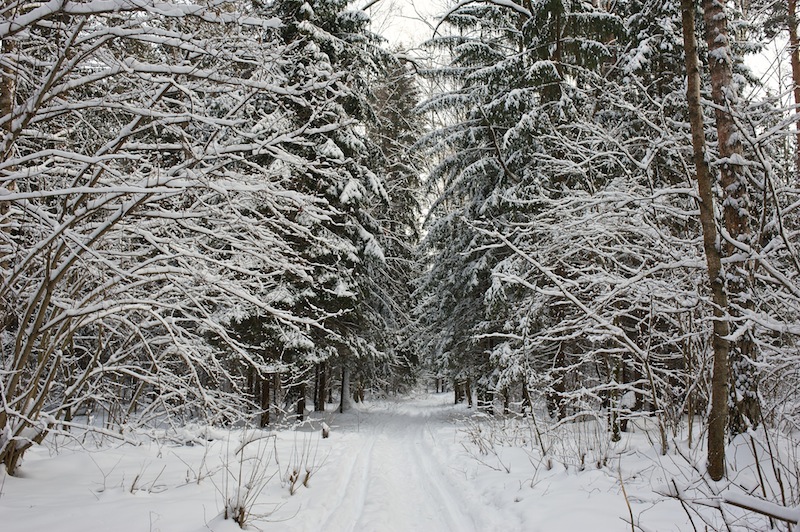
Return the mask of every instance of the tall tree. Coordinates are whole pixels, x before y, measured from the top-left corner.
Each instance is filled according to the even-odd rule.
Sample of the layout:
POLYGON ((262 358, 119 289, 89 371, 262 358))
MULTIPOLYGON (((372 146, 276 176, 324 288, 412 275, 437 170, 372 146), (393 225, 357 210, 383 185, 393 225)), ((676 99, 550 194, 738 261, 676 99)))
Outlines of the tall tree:
MULTIPOLYGON (((370 135, 380 121, 373 96, 374 84, 396 60, 380 47, 380 39, 369 31, 369 20, 362 11, 350 11, 346 2, 339 0, 320 0, 308 2, 281 0, 268 4, 268 11, 285 20, 279 36, 287 46, 304 51, 306 57, 301 61, 283 64, 289 77, 301 79, 322 73, 331 83, 319 88, 310 99, 290 105, 293 120, 311 122, 312 128, 306 131, 308 142, 291 147, 289 151, 313 163, 303 167, 295 166, 289 174, 295 189, 319 196, 334 210, 335 216, 316 222, 315 232, 320 238, 296 243, 297 248, 315 267, 311 279, 297 280, 295 307, 300 314, 323 309, 327 314, 324 330, 315 330, 304 349, 292 351, 293 362, 303 376, 341 374, 343 387, 351 372, 357 384, 374 378, 377 368, 390 359, 384 315, 386 299, 379 296, 379 289, 387 285, 380 278, 396 249, 390 250, 393 220, 380 217, 391 200, 385 185, 391 174, 387 159, 396 155, 383 153, 377 139, 370 135), (310 365, 318 365, 314 372, 306 371, 310 365)), ((346 407, 349 393, 341 393, 341 407, 346 407)), ((323 406, 318 396, 317 407, 323 406)))
MULTIPOLYGON (((791 69, 792 73, 794 102, 796 107, 795 113, 800 115, 800 38, 798 38, 798 29, 797 0, 787 0, 787 26, 789 38, 789 48, 791 69)), ((800 128, 796 127, 798 130, 795 141, 796 157, 796 171, 800 174, 800 128)))
POLYGON ((699 198, 700 216, 703 235, 703 244, 711 289, 714 316, 712 345, 713 349, 712 393, 708 435, 708 471, 713 480, 718 480, 725 474, 725 447, 727 435, 729 360, 730 345, 728 340, 729 328, 725 315, 728 308, 728 301, 721 261, 722 255, 718 245, 719 237, 714 206, 713 179, 706 158, 704 121, 701 104, 701 83, 695 24, 696 3, 692 0, 681 0, 686 68, 688 78, 687 99, 692 136, 693 153, 699 198))
POLYGON ((728 311, 738 327, 734 334, 737 340, 731 344, 729 356, 734 385, 732 398, 731 429, 736 433, 741 433, 750 425, 758 425, 760 418, 760 411, 755 372, 749 361, 757 358, 746 315, 753 307, 753 299, 749 284, 751 275, 747 261, 741 260, 737 243, 750 241, 749 219, 752 215, 748 179, 743 151, 742 137, 734 119, 734 113, 738 111, 738 87, 733 78, 734 52, 728 30, 728 20, 724 5, 713 0, 704 0, 703 7, 712 99, 714 103, 719 159, 720 183, 723 193, 722 203, 725 229, 724 251, 729 263, 725 276, 730 306, 728 311))
POLYGON ((375 120, 367 123, 367 134, 379 150, 376 172, 383 175, 388 200, 371 208, 372 215, 381 228, 377 236, 384 253, 384 261, 373 263, 374 268, 368 277, 370 283, 367 291, 371 307, 376 310, 381 322, 376 329, 377 341, 390 355, 381 371, 381 377, 394 390, 406 388, 413 383, 418 360, 414 330, 411 315, 414 304, 412 293, 414 281, 418 275, 415 253, 420 237, 421 204, 420 199, 422 165, 413 147, 423 132, 422 118, 416 109, 421 97, 416 74, 409 64, 396 59, 387 63, 380 76, 375 80, 372 105, 375 110, 375 120))

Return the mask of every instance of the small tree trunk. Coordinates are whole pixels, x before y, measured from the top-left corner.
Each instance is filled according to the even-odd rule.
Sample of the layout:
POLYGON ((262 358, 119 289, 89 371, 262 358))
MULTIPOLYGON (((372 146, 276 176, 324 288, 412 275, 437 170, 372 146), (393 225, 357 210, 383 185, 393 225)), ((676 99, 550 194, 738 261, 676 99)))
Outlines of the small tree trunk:
POLYGON ((7 473, 8 474, 13 476, 20 460, 29 446, 24 446, 20 448, 17 448, 14 442, 9 442, 7 446, 0 455, 0 463, 4 465, 7 473))
POLYGON ((305 381, 297 387, 299 395, 297 399, 296 408, 296 414, 299 421, 303 421, 306 404, 306 389, 307 387, 305 381))
POLYGON ((453 393, 454 391, 454 404, 458 404, 463 402, 464 398, 462 386, 457 380, 454 380, 453 393))
MULTIPOLYGON (((628 365, 623 362, 621 365, 620 372, 622 381, 621 382, 625 384, 632 381, 628 379, 632 376, 627 371, 628 365)), ((627 432, 629 417, 620 418, 620 428, 621 432, 627 432)), ((624 397, 624 393, 621 398, 624 397)))
POLYGON ((339 412, 343 413, 350 409, 350 371, 346 364, 342 364, 341 391, 339 412))
POLYGON ((275 372, 272 376, 273 380, 272 387, 272 404, 280 405, 282 401, 281 380, 280 373, 275 372))
POLYGON ((257 397, 258 382, 256 369, 251 366, 247 368, 247 382, 246 386, 249 393, 253 398, 257 397))
POLYGON ((609 402, 608 406, 609 418, 609 423, 612 435, 611 440, 616 443, 621 440, 620 406, 621 402, 620 393, 620 387, 623 383, 623 367, 620 357, 614 356, 610 362, 610 374, 613 379, 613 386, 609 392, 609 402))
POLYGON ((319 388, 320 380, 319 376, 320 370, 320 363, 314 365, 315 371, 314 381, 313 402, 315 411, 318 411, 319 403, 319 388))
POLYGON ((523 400, 522 407, 523 413, 528 412, 533 416, 533 407, 532 400, 528 386, 526 380, 523 380, 522 384, 522 388, 523 400))
POLYGON ((270 411, 271 407, 270 400, 270 382, 272 378, 272 375, 267 375, 267 377, 261 380, 260 401, 261 412, 260 419, 260 426, 263 428, 270 424, 270 411))
POLYGON ((325 411, 325 403, 327 388, 327 362, 321 362, 318 366, 317 381, 315 403, 315 411, 325 411))
POLYGON ((712 179, 705 156, 705 142, 703 116, 700 101, 700 77, 695 30, 695 5, 693 0, 681 0, 682 20, 687 74, 688 78, 687 99, 699 198, 700 219, 712 298, 714 319, 712 340, 713 354, 713 363, 711 393, 711 407, 708 432, 708 472, 712 479, 720 480, 724 473, 727 414, 728 360, 729 348, 727 337, 729 330, 725 314, 728 305, 721 264, 721 253, 716 244, 719 237, 714 214, 712 179))
MULTIPOLYGON (((796 108, 795 112, 800 115, 800 41, 797 30, 798 25, 797 12, 797 0, 788 0, 788 15, 787 19, 789 38, 789 47, 792 76, 794 86, 793 91, 796 108)), ((800 123, 795 123, 796 132, 796 139, 795 154, 796 162, 796 180, 800 180, 800 123)))
POLYGON ((568 374, 566 369, 568 360, 563 343, 559 347, 553 362, 553 366, 550 374, 553 379, 552 384, 547 392, 548 411, 550 415, 560 421, 566 418, 568 413, 568 407, 566 399, 567 383, 568 374))

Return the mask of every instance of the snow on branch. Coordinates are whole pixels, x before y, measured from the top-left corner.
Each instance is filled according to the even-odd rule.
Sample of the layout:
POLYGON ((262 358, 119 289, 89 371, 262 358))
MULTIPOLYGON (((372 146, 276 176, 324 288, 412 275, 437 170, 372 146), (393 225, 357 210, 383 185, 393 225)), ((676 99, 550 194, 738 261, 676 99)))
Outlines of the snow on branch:
POLYGON ((796 531, 800 530, 800 509, 796 508, 789 508, 742 493, 738 491, 726 491, 721 495, 723 502, 740 508, 758 513, 794 525, 791 530, 796 531))
POLYGON ((442 16, 434 29, 434 34, 438 33, 438 28, 452 15, 456 13, 464 7, 473 4, 483 4, 492 5, 503 8, 509 9, 529 19, 533 18, 532 14, 529 10, 513 1, 514 0, 461 0, 443 15, 442 16))
POLYGON ((210 23, 232 24, 231 23, 267 29, 280 27, 282 23, 278 18, 262 19, 227 10, 225 4, 235 6, 234 2, 218 2, 212 7, 186 3, 156 2, 144 0, 92 0, 85 2, 78 2, 66 0, 51 0, 26 12, 21 8, 22 13, 5 22, 0 23, 0 38, 6 38, 14 35, 50 16, 62 13, 74 16, 91 16, 135 12, 146 12, 164 17, 195 17, 210 23))

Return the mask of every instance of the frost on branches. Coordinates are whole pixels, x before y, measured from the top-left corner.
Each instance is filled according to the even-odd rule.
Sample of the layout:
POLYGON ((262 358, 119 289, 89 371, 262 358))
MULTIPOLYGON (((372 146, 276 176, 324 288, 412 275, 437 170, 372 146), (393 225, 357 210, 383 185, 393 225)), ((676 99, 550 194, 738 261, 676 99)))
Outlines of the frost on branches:
POLYGON ((48 432, 86 423, 124 435, 125 425, 201 416, 216 422, 233 422, 249 414, 251 397, 245 378, 279 371, 283 362, 267 342, 256 347, 231 324, 253 318, 285 347, 313 342, 313 330, 327 331, 325 322, 343 311, 298 303, 316 270, 311 255, 298 252, 297 241, 316 249, 343 249, 327 228, 343 220, 341 211, 313 186, 297 187, 296 176, 332 171, 325 137, 346 126, 347 115, 327 112, 317 100, 328 91, 336 91, 340 75, 326 68, 308 68, 300 78, 291 72, 307 58, 310 50, 283 36, 284 21, 240 3, 92 2, 5 3, 2 11, 3 73, 1 169, 2 357, 0 424, 0 461, 12 473, 24 451, 48 432), (319 153, 297 147, 319 144, 319 153))

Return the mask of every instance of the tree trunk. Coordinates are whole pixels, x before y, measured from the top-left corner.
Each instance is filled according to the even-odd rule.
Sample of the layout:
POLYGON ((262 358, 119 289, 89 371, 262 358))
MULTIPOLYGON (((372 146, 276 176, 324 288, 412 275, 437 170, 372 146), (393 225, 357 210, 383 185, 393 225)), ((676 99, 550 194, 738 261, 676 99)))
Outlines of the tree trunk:
POLYGON ((566 386, 566 375, 562 370, 566 365, 566 356, 563 350, 563 346, 560 346, 556 354, 550 374, 553 379, 552 384, 546 392, 546 397, 548 412, 551 417, 561 421, 567 417, 567 405, 565 400, 566 386))
POLYGON ((464 402, 465 396, 466 396, 464 388, 466 384, 457 380, 453 380, 454 384, 453 388, 454 394, 454 404, 458 404, 464 402))
POLYGON ((342 365, 341 392, 339 411, 340 413, 344 413, 346 411, 350 408, 350 373, 349 369, 345 363, 342 365))
POLYGON ((280 373, 277 372, 272 375, 273 380, 272 387, 272 404, 280 405, 282 401, 281 390, 281 378, 280 373))
POLYGON ((356 379, 356 384, 355 389, 353 393, 353 399, 355 403, 363 403, 364 399, 364 387, 363 376, 359 376, 357 380, 356 379))
MULTIPOLYGON (((798 24, 797 14, 796 10, 797 6, 797 0, 788 0, 788 16, 787 20, 789 39, 790 60, 793 83, 794 102, 796 106, 795 112, 800 115, 800 41, 797 30, 798 24)), ((800 181, 800 123, 795 123, 796 133, 795 160, 796 166, 796 181, 800 181)))
MULTIPOLYGON (((4 137, 10 136, 13 122, 10 118, 13 112, 15 85, 15 75, 10 61, 4 60, 0 72, 0 118, 8 117, 0 131, 4 137)), ((5 298, 0 303, 0 330, 10 330, 14 324, 13 314, 7 304, 5 298)), ((0 206, 0 225, 9 228, 12 224, 6 219, 9 215, 10 206, 8 201, 1 201, 0 206)), ((10 39, 4 39, 0 44, 0 51, 3 57, 7 57, 14 53, 14 42, 10 39)), ((5 285, 5 280, 1 273, 8 269, 7 261, 5 252, 0 251, 0 284, 5 285)), ((4 162, 11 153, 13 143, 4 144, 7 148, 1 155, 4 162)), ((10 192, 15 191, 15 183, 11 180, 0 185, 10 192)), ((12 173, 15 167, 9 167, 5 170, 12 173)), ((3 420, 0 424, 0 432, 3 428, 5 423, 3 420)))
POLYGON ((523 414, 528 412, 533 416, 533 408, 532 399, 528 388, 527 381, 523 379, 522 384, 522 392, 523 396, 522 409, 523 414))
POLYGON ((621 399, 620 392, 620 388, 624 383, 624 374, 622 362, 620 357, 614 356, 609 365, 609 371, 613 386, 609 392, 609 403, 608 407, 609 419, 609 424, 612 434, 611 441, 616 442, 621 440, 622 425, 620 421, 621 399))
POLYGON ((314 365, 315 372, 314 379, 313 402, 314 410, 318 412, 319 400, 320 368, 320 364, 318 363, 314 365))
POLYGON ((306 404, 306 383, 304 382, 297 387, 299 395, 297 399, 296 408, 296 414, 299 421, 303 421, 306 404))
MULTIPOLYGON (((750 235, 749 220, 750 203, 747 178, 743 168, 744 163, 742 141, 732 114, 736 104, 737 96, 732 70, 732 54, 724 5, 717 0, 703 0, 703 7, 712 91, 711 95, 715 105, 715 114, 720 160, 720 183, 723 193, 723 208, 725 228, 732 241, 747 241, 750 235)), ((745 432, 749 426, 757 426, 761 416, 755 372, 750 360, 757 358, 750 332, 736 335, 738 339, 730 344, 728 353, 731 393, 730 430, 735 434, 745 432)), ((724 249, 729 265, 725 275, 728 300, 728 312, 733 318, 740 317, 753 308, 753 300, 747 287, 750 274, 746 260, 731 260, 741 254, 731 242, 726 242, 724 249)))
POLYGON ((324 411, 325 407, 327 386, 327 362, 322 362, 318 365, 317 378, 315 400, 315 411, 324 411))
POLYGON ((270 424, 270 410, 271 406, 270 401, 270 381, 273 377, 271 375, 267 375, 264 379, 261 380, 260 401, 261 412, 260 419, 260 426, 263 428, 270 424))
POLYGON ((725 441, 728 412, 727 400, 728 394, 728 323, 725 318, 725 312, 728 307, 728 298, 723 280, 722 259, 716 243, 719 236, 714 215, 714 199, 711 176, 705 156, 705 134, 703 122, 703 112, 700 106, 700 63, 697 56, 697 38, 695 34, 695 5, 693 0, 681 0, 681 9, 687 80, 686 98, 689 109, 689 120, 692 132, 692 150, 697 178, 697 190, 700 200, 700 223, 703 233, 703 249, 705 253, 714 314, 713 333, 711 341, 714 353, 714 362, 711 381, 711 409, 708 422, 708 474, 715 480, 720 480, 725 472, 725 441))
POLYGON ((255 367, 251 366, 247 368, 247 382, 246 386, 249 394, 254 398, 257 396, 258 382, 258 375, 255 367))
POLYGON ((7 447, 0 454, 0 463, 4 465, 7 473, 8 474, 13 476, 20 461, 25 452, 30 447, 29 443, 18 448, 13 441, 8 443, 7 447))

